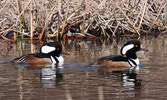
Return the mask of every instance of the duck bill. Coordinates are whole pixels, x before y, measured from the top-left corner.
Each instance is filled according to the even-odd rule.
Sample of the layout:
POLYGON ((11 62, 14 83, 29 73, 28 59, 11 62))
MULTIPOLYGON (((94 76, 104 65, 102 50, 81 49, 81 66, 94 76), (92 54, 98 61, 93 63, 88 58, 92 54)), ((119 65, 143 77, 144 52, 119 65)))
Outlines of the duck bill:
POLYGON ((143 51, 148 52, 149 50, 144 48, 140 48, 140 51, 143 51))
POLYGON ((67 55, 71 55, 70 54, 63 51, 62 50, 61 54, 67 55))

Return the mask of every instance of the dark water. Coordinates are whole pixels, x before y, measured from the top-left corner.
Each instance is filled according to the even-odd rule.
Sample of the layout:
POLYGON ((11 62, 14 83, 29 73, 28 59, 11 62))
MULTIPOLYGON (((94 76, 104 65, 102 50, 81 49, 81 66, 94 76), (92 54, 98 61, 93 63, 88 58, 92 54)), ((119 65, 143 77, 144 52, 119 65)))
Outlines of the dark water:
POLYGON ((101 57, 109 55, 116 55, 120 53, 120 47, 130 38, 122 38, 110 40, 98 41, 100 40, 90 41, 72 41, 64 42, 65 50, 71 54, 64 56, 65 60, 65 64, 57 69, 53 68, 50 68, 50 65, 41 65, 45 67, 48 66, 47 68, 36 68, 39 66, 16 65, 2 62, 7 62, 21 55, 29 53, 38 52, 40 45, 38 41, 36 41, 32 44, 26 41, 22 43, 23 42, 17 42, 16 44, 12 44, 12 47, 5 43, 0 43, 0 63, 0 99, 3 100, 20 100, 24 99, 51 100, 99 100, 124 99, 145 99, 149 100, 156 99, 167 99, 167 41, 166 36, 161 36, 157 37, 144 37, 140 39, 142 43, 143 48, 147 48, 150 52, 138 52, 137 54, 141 62, 141 66, 138 74, 132 74, 116 72, 108 72, 101 70, 97 68, 93 68, 88 65, 96 60, 101 57))

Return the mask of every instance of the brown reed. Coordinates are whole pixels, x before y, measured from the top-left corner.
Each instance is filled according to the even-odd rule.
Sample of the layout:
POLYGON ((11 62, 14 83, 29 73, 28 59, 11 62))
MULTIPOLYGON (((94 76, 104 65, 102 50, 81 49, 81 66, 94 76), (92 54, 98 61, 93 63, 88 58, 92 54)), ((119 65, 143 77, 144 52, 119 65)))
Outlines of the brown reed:
POLYGON ((65 34, 68 38, 70 36, 91 37, 111 37, 117 35, 122 35, 132 33, 140 36, 143 33, 149 34, 153 32, 157 32, 163 34, 167 32, 167 0, 142 0, 144 1, 138 0, 107 0, 11 0, 13 1, 7 0, 0 0, 0 35, 3 39, 7 39, 9 34, 15 34, 14 39, 18 38, 22 36, 31 38, 31 41, 35 37, 43 38, 41 37, 56 37, 57 40, 62 39, 65 34))

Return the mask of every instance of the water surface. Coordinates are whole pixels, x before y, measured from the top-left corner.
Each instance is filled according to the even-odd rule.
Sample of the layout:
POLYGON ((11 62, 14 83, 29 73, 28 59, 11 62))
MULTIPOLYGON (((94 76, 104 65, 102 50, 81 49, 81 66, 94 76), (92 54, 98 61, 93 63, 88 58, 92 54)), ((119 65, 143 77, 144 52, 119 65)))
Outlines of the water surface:
POLYGON ((8 62, 15 58, 24 54, 39 52, 40 43, 36 40, 32 45, 27 41, 22 42, 20 41, 14 44, 9 45, 5 43, 0 43, 0 51, 1 49, 0 58, 0 99, 14 100, 30 99, 30 100, 34 99, 41 100, 39 99, 56 100, 54 99, 61 100, 100 100, 123 99, 162 99, 167 99, 167 72, 166 74, 167 66, 167 41, 166 36, 160 36, 158 37, 143 37, 140 39, 143 48, 147 48, 150 52, 138 52, 137 54, 142 64, 139 71, 137 75, 136 74, 132 74, 116 72, 110 72, 102 71, 97 68, 93 68, 88 65, 98 59, 98 58, 109 55, 116 55, 120 54, 120 49, 126 41, 130 40, 130 38, 121 38, 110 40, 79 41, 75 40, 68 40, 67 42, 63 42, 66 52, 70 52, 70 56, 66 55, 63 55, 65 59, 65 64, 58 68, 51 68, 50 65, 41 65, 47 68, 40 68, 36 66, 18 65, 3 62, 8 62))

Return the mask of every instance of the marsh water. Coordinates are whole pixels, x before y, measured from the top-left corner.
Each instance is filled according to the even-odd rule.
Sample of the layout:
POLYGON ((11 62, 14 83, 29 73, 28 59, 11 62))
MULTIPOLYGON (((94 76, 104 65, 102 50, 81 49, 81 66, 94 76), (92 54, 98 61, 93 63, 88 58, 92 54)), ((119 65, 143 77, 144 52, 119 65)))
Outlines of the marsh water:
POLYGON ((27 41, 19 41, 10 45, 6 43, 0 43, 0 82, 0 99, 3 100, 23 100, 21 99, 32 100, 36 99, 40 100, 92 100, 131 99, 145 99, 149 100, 156 99, 167 99, 167 40, 166 36, 160 36, 156 37, 152 36, 145 37, 141 37, 140 40, 142 43, 142 47, 148 49, 148 52, 138 52, 137 54, 140 61, 140 69, 137 74, 120 72, 115 72, 103 70, 99 70, 99 68, 95 67, 91 67, 88 65, 97 60, 98 58, 109 55, 120 55, 120 49, 126 41, 130 40, 130 38, 124 37, 114 39, 106 40, 70 40, 63 42, 64 47, 66 52, 70 53, 70 55, 62 55, 65 59, 65 64, 56 68, 50 65, 42 65, 43 67, 24 65, 23 63, 22 65, 9 63, 11 60, 24 54, 33 53, 39 52, 40 45, 41 45, 39 41, 34 41, 32 44, 27 41))

